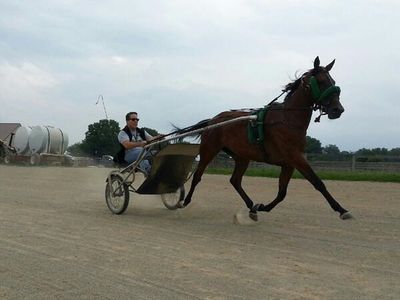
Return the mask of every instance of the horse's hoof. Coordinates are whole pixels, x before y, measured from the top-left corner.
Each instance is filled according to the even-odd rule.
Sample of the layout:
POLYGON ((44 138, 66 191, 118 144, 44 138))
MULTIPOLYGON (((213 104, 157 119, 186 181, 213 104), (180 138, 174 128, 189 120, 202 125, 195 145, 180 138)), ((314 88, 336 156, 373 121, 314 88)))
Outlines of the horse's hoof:
POLYGON ((346 212, 342 214, 341 213, 340 217, 342 220, 351 219, 354 217, 350 214, 352 213, 346 212))
POLYGON ((177 205, 177 209, 178 207, 180 209, 185 207, 184 202, 185 201, 179 201, 177 205))
POLYGON ((254 221, 256 222, 258 221, 258 217, 257 212, 254 212, 250 211, 249 214, 249 218, 254 221))

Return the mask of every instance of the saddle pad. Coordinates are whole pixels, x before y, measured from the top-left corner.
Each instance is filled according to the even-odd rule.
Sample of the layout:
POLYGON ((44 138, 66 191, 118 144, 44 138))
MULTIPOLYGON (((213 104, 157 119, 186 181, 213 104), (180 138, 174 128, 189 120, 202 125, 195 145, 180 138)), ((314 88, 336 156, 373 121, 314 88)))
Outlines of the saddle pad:
POLYGON ((251 144, 259 144, 263 142, 264 140, 264 122, 266 114, 268 109, 265 107, 254 112, 253 115, 257 115, 257 119, 254 121, 250 121, 248 124, 248 139, 251 144))

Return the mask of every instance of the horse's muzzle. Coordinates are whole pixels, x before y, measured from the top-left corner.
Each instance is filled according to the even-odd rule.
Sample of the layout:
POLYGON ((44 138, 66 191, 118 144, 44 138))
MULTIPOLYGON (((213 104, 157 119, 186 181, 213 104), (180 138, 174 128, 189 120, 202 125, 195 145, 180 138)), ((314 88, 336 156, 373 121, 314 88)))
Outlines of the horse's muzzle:
POLYGON ((334 107, 336 108, 329 109, 328 112, 328 118, 331 119, 338 119, 344 111, 344 108, 342 107, 334 107))

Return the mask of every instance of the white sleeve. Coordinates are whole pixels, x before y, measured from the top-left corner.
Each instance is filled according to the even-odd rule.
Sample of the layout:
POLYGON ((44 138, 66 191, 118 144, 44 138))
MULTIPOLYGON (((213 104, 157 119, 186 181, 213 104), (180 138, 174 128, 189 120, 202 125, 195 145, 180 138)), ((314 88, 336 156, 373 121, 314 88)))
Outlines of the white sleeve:
POLYGON ((123 142, 128 141, 129 141, 129 137, 126 132, 122 130, 122 131, 119 132, 118 137, 118 142, 122 144, 123 142))

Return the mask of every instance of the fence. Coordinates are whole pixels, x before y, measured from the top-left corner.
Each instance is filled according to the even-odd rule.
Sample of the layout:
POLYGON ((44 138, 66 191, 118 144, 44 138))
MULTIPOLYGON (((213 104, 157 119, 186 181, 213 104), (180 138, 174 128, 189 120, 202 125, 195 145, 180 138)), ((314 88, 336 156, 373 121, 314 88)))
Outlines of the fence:
MULTIPOLYGON (((369 162, 357 161, 354 155, 351 160, 341 161, 309 161, 312 168, 317 171, 319 170, 342 171, 372 171, 390 173, 400 173, 400 162, 369 162)), ((234 168, 234 160, 230 158, 224 158, 218 157, 212 161, 209 166, 217 168, 234 168)), ((280 167, 276 166, 257 162, 251 162, 248 168, 273 168, 277 169, 280 167)))

